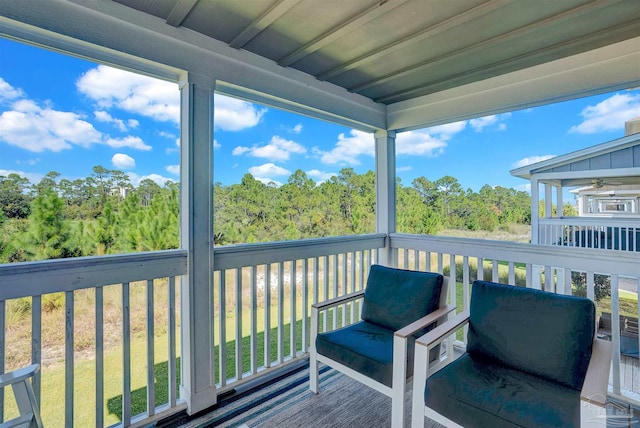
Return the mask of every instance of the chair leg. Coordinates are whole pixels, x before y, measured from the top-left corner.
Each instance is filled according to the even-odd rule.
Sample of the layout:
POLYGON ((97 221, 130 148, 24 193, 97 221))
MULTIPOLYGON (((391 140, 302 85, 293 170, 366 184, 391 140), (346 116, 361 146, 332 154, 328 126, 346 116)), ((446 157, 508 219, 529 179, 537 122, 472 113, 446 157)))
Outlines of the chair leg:
POLYGON ((19 412, 22 415, 32 414, 31 422, 29 426, 31 428, 41 428, 43 427, 38 404, 29 380, 28 378, 12 385, 12 387, 19 412))
POLYGON ((316 357, 315 352, 311 352, 310 356, 309 365, 309 384, 310 389, 314 394, 318 394, 318 380, 319 376, 318 363, 316 357))
POLYGON ((404 392, 395 390, 392 393, 392 403, 391 424, 392 428, 404 428, 404 392))

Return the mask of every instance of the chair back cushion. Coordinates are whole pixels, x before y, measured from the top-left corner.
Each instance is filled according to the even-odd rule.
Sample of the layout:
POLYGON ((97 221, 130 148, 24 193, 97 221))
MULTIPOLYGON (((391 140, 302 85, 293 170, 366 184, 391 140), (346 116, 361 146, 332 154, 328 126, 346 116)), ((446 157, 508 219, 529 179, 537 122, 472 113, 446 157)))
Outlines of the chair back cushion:
POLYGON ((436 273, 413 271, 386 267, 378 265, 373 265, 370 270, 365 291, 361 319, 393 330, 397 330, 426 315, 438 309, 444 276, 436 273))
POLYGON ((475 281, 472 286, 467 351, 472 357, 489 358, 509 367, 564 384, 577 390, 581 390, 591 355, 595 326, 595 306, 591 300, 579 297, 562 295, 531 289, 482 281, 475 281))

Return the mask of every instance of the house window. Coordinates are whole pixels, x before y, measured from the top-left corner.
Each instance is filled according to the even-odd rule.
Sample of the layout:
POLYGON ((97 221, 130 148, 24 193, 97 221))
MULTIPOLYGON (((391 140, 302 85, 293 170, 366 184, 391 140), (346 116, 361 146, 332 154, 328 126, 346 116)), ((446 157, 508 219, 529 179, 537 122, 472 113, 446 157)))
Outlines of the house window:
POLYGON ((590 198, 588 206, 590 212, 611 214, 633 214, 638 213, 636 198, 590 198))

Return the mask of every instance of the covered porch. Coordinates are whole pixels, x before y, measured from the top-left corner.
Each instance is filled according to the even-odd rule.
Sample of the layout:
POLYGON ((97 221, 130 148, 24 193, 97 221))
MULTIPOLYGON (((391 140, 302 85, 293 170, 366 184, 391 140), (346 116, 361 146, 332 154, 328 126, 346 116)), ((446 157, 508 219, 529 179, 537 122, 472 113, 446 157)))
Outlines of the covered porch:
MULTIPOLYGON (((626 377, 628 365, 620 355, 620 277, 631 279, 633 288, 640 288, 637 253, 612 254, 589 248, 569 248, 396 233, 395 161, 396 135, 400 132, 637 86, 640 82, 640 8, 632 1, 604 2, 570 1, 533 8, 524 2, 492 1, 439 2, 401 1, 374 2, 363 0, 333 3, 289 0, 256 2, 177 0, 148 1, 54 0, 29 2, 8 0, 0 4, 0 34, 7 37, 179 83, 181 96, 180 250, 0 265, 0 371, 12 350, 6 345, 6 305, 15 298, 32 300, 31 361, 42 364, 42 296, 64 292, 65 316, 64 371, 57 378, 44 369, 33 381, 48 426, 75 426, 84 407, 91 409, 90 425, 105 426, 105 411, 117 413, 121 426, 146 426, 181 412, 193 415, 211 408, 224 396, 308 358, 310 305, 363 288, 372 263, 444 273, 452 285, 449 300, 461 310, 468 308, 469 286, 476 278, 595 298, 598 277, 607 277, 610 283, 608 298, 597 303, 612 313, 613 360, 610 379, 610 396, 636 403, 640 393, 637 376, 626 377), (213 240, 213 129, 214 93, 224 94, 342 124, 374 134, 376 161, 376 230, 374 234, 218 247, 213 240), (90 317, 95 326, 95 348, 90 375, 77 376, 74 324, 78 319, 75 301, 87 297, 94 307, 90 317), (119 331, 104 331, 104 304, 108 293, 116 294, 122 309, 119 331), (105 334, 122 336, 118 355, 121 371, 115 376, 106 369, 105 334), (144 332, 145 355, 131 354, 132 314, 141 312, 146 320, 144 332), (120 397, 105 397, 105 383, 115 381, 122 385, 120 397), (64 386, 63 397, 48 394, 50 381, 64 386), (80 382, 90 382, 92 396, 76 394, 80 382), (163 315, 156 312, 160 295, 167 303, 163 315), (572 283, 577 275, 584 279, 579 290, 572 283)), ((359 314, 358 304, 337 308, 324 325, 353 322, 359 314)))

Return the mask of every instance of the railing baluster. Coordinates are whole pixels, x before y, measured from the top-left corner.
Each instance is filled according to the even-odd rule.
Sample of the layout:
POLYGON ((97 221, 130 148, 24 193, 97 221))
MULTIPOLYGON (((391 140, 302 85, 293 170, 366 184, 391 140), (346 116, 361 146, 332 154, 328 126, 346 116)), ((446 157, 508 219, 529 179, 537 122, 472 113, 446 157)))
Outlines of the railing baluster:
MULTIPOLYGON (((595 302, 595 276, 593 271, 589 271, 586 273, 587 281, 587 297, 593 301, 595 302)), ((613 303, 612 301, 612 305, 613 307, 613 303)), ((613 284, 612 287, 613 289, 613 284)))
POLYGON ((514 263, 513 261, 509 261, 508 264, 508 280, 509 284, 515 285, 516 284, 515 275, 515 268, 514 263))
MULTIPOLYGON (((332 268, 332 298, 339 297, 338 284, 338 257, 336 253, 331 256, 332 268)), ((338 323, 338 318, 339 308, 334 306, 333 311, 333 318, 332 322, 334 330, 337 329, 338 323)))
POLYGON ((278 338, 277 350, 278 362, 281 363, 284 361, 284 289, 283 266, 283 262, 278 262, 278 296, 277 307, 278 311, 277 332, 277 340, 278 338))
MULTIPOLYGON (((324 255, 323 260, 323 293, 324 297, 323 301, 329 300, 329 257, 324 255)), ((323 311, 323 331, 327 331, 328 325, 328 319, 330 310, 328 311, 323 311)))
POLYGON ((309 324, 308 320, 309 314, 309 283, 308 279, 309 271, 309 259, 305 257, 302 262, 302 305, 301 309, 302 313, 302 336, 301 340, 302 344, 302 352, 304 353, 308 352, 309 344, 309 333, 308 335, 309 324))
MULTIPOLYGON (((350 288, 350 292, 352 293, 356 291, 355 275, 356 263, 356 252, 350 252, 350 283, 351 287, 350 288)), ((352 302, 350 305, 350 324, 354 324, 355 320, 356 311, 355 310, 356 306, 356 302, 352 302)))
POLYGON ((127 426, 131 424, 131 337, 130 314, 130 284, 126 282, 122 284, 122 314, 123 358, 123 383, 122 406, 122 422, 123 426, 127 426))
MULTIPOLYGON (((0 374, 5 374, 5 358, 6 354, 5 350, 6 340, 6 300, 0 300, 0 374)), ((4 388, 0 388, 0 422, 4 422, 5 406, 5 399, 4 388)))
POLYGON ((74 417, 74 291, 67 291, 65 294, 65 310, 66 314, 65 319, 65 426, 69 427, 73 427, 74 417))
POLYGON ((267 368, 271 367, 272 358, 271 357, 271 266, 268 262, 264 267, 265 272, 264 289, 264 303, 265 307, 264 314, 264 366, 267 368))
POLYGON ((257 328, 257 313, 258 309, 257 294, 257 266, 250 266, 250 316, 251 320, 250 327, 250 369, 252 374, 257 373, 258 348, 257 337, 258 333, 257 328))
POLYGON ((175 277, 169 277, 168 296, 168 383, 169 391, 168 395, 170 407, 175 407, 176 403, 177 372, 176 349, 176 309, 175 305, 176 301, 175 292, 175 277))
POLYGON ((571 269, 565 267, 564 272, 564 291, 563 289, 564 294, 568 295, 572 295, 573 294, 572 285, 572 280, 571 282, 572 277, 571 273, 572 273, 571 269))
POLYGON ((296 299, 297 265, 297 261, 293 260, 291 263, 290 276, 290 355, 293 359, 297 354, 297 316, 296 299))
POLYGON ((155 378, 155 348, 154 344, 155 334, 154 322, 155 318, 154 304, 155 306, 154 291, 154 280, 147 280, 146 288, 147 294, 147 318, 146 322, 147 332, 147 413, 150 417, 155 414, 155 386, 154 382, 155 378))
MULTIPOLYGON (((344 253, 340 255, 341 261, 342 259, 341 266, 341 284, 340 288, 341 290, 341 295, 345 295, 348 293, 347 284, 347 253, 344 253)), ((341 307, 342 313, 342 327, 346 326, 348 321, 347 312, 348 307, 346 303, 341 307)))
POLYGON ((225 386, 227 382, 227 349, 226 342, 227 344, 226 333, 226 270, 221 270, 220 273, 218 286, 219 306, 218 328, 219 334, 219 381, 221 386, 225 386))
POLYGON ((104 292, 103 287, 96 287, 95 292, 95 340, 96 344, 95 353, 96 363, 95 370, 96 382, 95 397, 96 427, 104 427, 104 297, 103 299, 104 292))
POLYGON ((469 259, 468 256, 463 256, 463 309, 469 309, 470 285, 469 259))
MULTIPOLYGON (((619 303, 619 291, 618 274, 612 274, 610 280, 611 278, 611 320, 612 340, 613 352, 612 361, 613 393, 620 395, 621 391, 620 364, 620 326, 619 303)), ((586 276, 591 277, 592 285, 594 281, 593 273, 588 273, 586 276)))
MULTIPOLYGON (((42 356, 42 300, 41 295, 32 296, 32 306, 31 310, 32 314, 32 336, 31 343, 32 363, 41 364, 42 356)), ((41 379, 42 371, 40 370, 32 379, 32 386, 37 402, 41 403, 41 379)))
POLYGON ((456 289, 457 291, 457 272, 455 258, 455 254, 449 254, 449 265, 450 269, 449 282, 452 285, 449 287, 450 301, 453 306, 457 305, 456 299, 457 300, 456 289))
POLYGON ((478 257, 477 260, 477 266, 476 279, 481 281, 484 280, 484 261, 482 257, 478 257))
POLYGON ((238 380, 242 378, 243 371, 242 364, 242 290, 243 286, 242 281, 242 268, 235 268, 235 314, 234 312, 235 319, 235 379, 238 380))
POLYGON ((492 281, 495 282, 499 282, 499 264, 497 259, 493 259, 492 262, 492 281))

